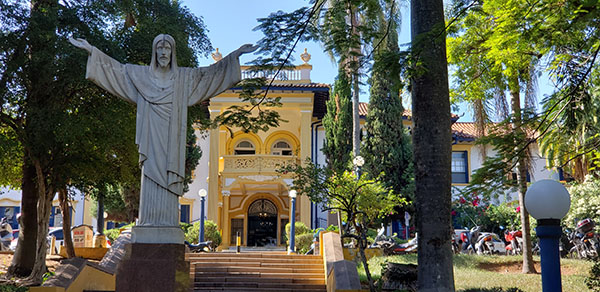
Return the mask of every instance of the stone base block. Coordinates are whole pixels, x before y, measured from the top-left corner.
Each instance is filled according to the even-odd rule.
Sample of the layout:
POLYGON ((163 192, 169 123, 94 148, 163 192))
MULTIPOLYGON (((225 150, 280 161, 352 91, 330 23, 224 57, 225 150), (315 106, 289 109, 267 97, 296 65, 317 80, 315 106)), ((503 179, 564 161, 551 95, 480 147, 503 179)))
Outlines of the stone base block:
POLYGON ((155 244, 134 243, 125 245, 125 256, 119 265, 117 270, 116 281, 116 292, 161 292, 168 291, 181 292, 190 290, 190 269, 189 262, 185 261, 185 246, 182 244, 155 244))
POLYGON ((179 226, 168 227, 150 226, 134 226, 132 229, 132 242, 135 243, 167 244, 183 244, 184 240, 184 234, 179 226))

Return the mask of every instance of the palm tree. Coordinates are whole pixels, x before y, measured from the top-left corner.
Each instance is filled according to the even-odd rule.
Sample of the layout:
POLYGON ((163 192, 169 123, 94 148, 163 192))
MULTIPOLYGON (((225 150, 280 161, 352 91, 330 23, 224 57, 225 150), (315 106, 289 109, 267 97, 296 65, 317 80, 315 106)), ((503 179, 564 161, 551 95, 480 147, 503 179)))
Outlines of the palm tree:
MULTIPOLYGON (((537 64, 541 54, 535 51, 535 47, 532 42, 523 41, 525 38, 514 38, 515 34, 519 34, 522 29, 517 20, 525 17, 519 13, 525 13, 526 9, 512 5, 507 6, 493 1, 488 1, 469 11, 457 24, 462 30, 449 40, 450 62, 456 66, 455 76, 457 81, 454 96, 467 101, 472 105, 477 131, 483 137, 492 120, 494 109, 498 119, 507 122, 508 127, 503 130, 513 138, 510 158, 505 161, 506 165, 516 167, 517 185, 524 244, 523 261, 523 273, 535 273, 531 249, 529 215, 524 205, 524 197, 527 190, 527 172, 531 168, 528 138, 525 132, 530 111, 535 108, 537 85, 537 64), (525 106, 521 105, 521 93, 525 93, 525 106)), ((487 157, 486 151, 482 151, 483 160, 487 157)), ((511 167, 507 167, 506 171, 512 171, 511 167)))

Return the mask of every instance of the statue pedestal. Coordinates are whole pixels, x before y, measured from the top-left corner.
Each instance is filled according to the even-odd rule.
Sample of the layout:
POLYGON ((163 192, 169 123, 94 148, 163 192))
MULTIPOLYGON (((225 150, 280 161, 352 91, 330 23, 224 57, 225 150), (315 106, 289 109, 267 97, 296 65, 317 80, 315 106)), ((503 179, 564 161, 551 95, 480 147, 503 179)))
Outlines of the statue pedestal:
POLYGON ((190 267, 189 262, 185 261, 185 246, 182 244, 161 244, 134 243, 125 245, 125 256, 117 268, 116 281, 116 292, 161 292, 168 291, 181 292, 190 290, 190 267))
POLYGON ((135 243, 167 244, 183 244, 184 240, 184 234, 182 230, 179 226, 134 226, 132 229, 132 242, 135 243))

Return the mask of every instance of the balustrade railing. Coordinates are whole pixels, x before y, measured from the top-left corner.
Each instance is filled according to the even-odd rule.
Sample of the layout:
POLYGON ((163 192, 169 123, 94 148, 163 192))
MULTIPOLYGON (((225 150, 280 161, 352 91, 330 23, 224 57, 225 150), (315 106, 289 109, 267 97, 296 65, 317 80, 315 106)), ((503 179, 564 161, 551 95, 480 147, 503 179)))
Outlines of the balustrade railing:
POLYGON ((273 79, 274 76, 276 81, 303 81, 310 80, 310 69, 307 67, 301 67, 286 69, 282 69, 278 73, 276 69, 272 70, 255 71, 251 70, 249 66, 241 66, 242 73, 242 79, 257 78, 263 77, 267 79, 273 79))
POLYGON ((223 173, 274 173, 277 169, 292 165, 299 163, 298 157, 294 156, 266 155, 228 155, 223 157, 223 173))

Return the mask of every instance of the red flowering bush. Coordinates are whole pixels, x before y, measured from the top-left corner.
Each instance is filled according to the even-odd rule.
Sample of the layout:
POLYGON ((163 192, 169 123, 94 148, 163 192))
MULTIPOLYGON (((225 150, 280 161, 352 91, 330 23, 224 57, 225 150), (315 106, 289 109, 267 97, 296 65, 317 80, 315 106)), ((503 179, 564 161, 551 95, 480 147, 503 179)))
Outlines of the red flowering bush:
POLYGON ((472 194, 469 196, 462 196, 453 201, 453 205, 452 213, 454 226, 461 228, 465 227, 469 228, 478 225, 482 226, 489 225, 490 221, 486 214, 489 204, 490 203, 481 198, 476 194, 472 194))

